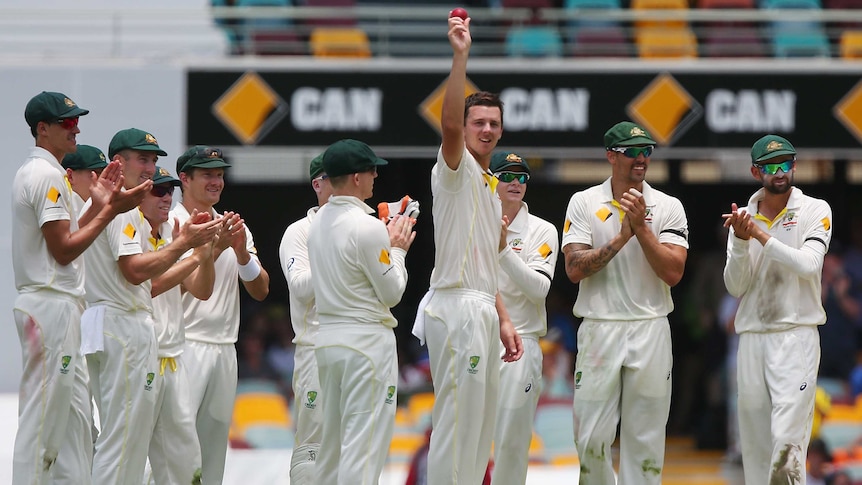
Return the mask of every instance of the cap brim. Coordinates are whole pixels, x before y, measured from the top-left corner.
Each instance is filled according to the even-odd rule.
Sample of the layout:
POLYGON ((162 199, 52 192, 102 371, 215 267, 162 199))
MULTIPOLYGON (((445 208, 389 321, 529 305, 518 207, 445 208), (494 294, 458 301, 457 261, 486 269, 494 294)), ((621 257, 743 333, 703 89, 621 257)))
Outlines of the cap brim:
POLYGON ((657 145, 656 141, 650 138, 646 137, 636 137, 631 139, 623 141, 612 146, 617 147, 626 147, 644 145, 657 145))
MULTIPOLYGON (((167 153, 159 147, 151 145, 141 145, 133 147, 128 147, 133 150, 144 151, 151 151, 161 156, 167 156, 167 153)), ((121 150, 117 150, 118 153, 121 150)))
POLYGON ((220 159, 215 159, 197 163, 198 162, 185 164, 185 168, 221 168, 230 167, 231 165, 220 159))
POLYGON ((107 163, 99 163, 101 164, 96 164, 84 167, 83 166, 84 169, 93 170, 102 169, 106 167, 107 167, 107 163))
POLYGON ((177 179, 175 179, 171 177, 172 178, 154 179, 153 180, 153 185, 171 184, 171 185, 175 186, 179 186, 181 185, 181 181, 177 179))
POLYGON ((377 158, 373 165, 377 166, 388 165, 389 162, 386 160, 381 158, 377 158))
POLYGON ((495 169, 494 172, 498 172, 512 167, 518 167, 524 169, 524 172, 529 173, 530 173, 530 170, 522 163, 512 162, 514 163, 506 163, 495 169))
POLYGON ((783 155, 796 155, 796 152, 793 150, 784 149, 780 149, 768 153, 756 159, 755 162, 756 163, 762 162, 783 155))
POLYGON ((90 111, 76 106, 70 110, 64 113, 59 117, 60 119, 77 117, 87 115, 90 111))

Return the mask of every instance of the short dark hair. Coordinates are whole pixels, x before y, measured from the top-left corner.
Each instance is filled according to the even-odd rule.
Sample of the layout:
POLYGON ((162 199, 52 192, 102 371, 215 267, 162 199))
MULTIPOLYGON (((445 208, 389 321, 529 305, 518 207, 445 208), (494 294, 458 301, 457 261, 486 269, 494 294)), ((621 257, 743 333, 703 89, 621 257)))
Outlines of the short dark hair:
POLYGON ((503 101, 500 99, 499 95, 485 91, 478 91, 466 97, 465 102, 464 120, 466 121, 470 108, 474 106, 486 106, 499 108, 501 115, 501 125, 503 120, 503 101))

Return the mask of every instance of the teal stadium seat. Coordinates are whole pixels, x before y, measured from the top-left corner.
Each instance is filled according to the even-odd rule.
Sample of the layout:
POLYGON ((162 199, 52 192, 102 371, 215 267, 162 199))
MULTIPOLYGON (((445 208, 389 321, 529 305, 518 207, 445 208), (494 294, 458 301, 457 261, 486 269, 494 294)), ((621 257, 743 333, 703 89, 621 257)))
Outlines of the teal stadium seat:
POLYGON ((245 441, 253 448, 258 449, 289 449, 293 447, 295 442, 294 433, 287 427, 272 425, 250 425, 245 429, 244 436, 245 441))
POLYGON ((547 26, 526 26, 524 27, 514 27, 509 30, 506 37, 505 50, 507 55, 513 57, 561 57, 563 50, 563 44, 559 33, 555 28, 547 26))
POLYGON ((565 403, 554 403, 540 404, 536 412, 534 426, 534 431, 541 439, 544 445, 546 456, 551 460, 556 456, 576 454, 573 431, 573 410, 571 402, 565 403))
MULTIPOLYGON (((581 11, 585 10, 594 11, 610 11, 622 9, 620 0, 565 0, 564 7, 567 11, 581 11)), ((577 19, 569 22, 568 27, 574 30, 580 27, 616 27, 620 26, 619 21, 615 20, 591 19, 577 19)), ((568 37, 573 40, 575 35, 569 35, 568 37)))
POLYGON ((249 393, 274 394, 281 394, 277 384, 272 381, 264 379, 251 379, 242 379, 238 380, 236 393, 237 395, 249 393))
POLYGON ((831 51, 828 39, 822 28, 811 29, 803 28, 795 29, 775 30, 773 33, 773 53, 776 58, 805 57, 831 57, 831 51))
POLYGON ((862 422, 842 421, 832 421, 826 420, 821 424, 819 432, 821 438, 827 446, 829 450, 843 449, 848 450, 855 440, 862 437, 862 422))

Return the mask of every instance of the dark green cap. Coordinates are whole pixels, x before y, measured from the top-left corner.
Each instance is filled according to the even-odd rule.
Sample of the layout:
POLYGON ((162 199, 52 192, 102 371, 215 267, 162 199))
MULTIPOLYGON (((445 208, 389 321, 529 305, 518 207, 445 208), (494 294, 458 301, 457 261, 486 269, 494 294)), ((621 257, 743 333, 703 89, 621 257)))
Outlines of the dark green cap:
POLYGON ((197 145, 190 148, 178 158, 176 167, 177 173, 181 173, 193 168, 223 168, 232 166, 224 160, 221 149, 202 145, 197 145))
POLYGON ((104 154, 99 148, 88 145, 77 145, 77 150, 73 153, 69 153, 65 155, 62 161, 62 166, 67 169, 78 170, 94 170, 101 169, 107 166, 106 158, 104 154))
POLYGON ((771 134, 764 136, 755 142, 751 150, 751 159, 753 164, 759 163, 781 155, 794 155, 798 154, 792 144, 786 139, 780 136, 771 134))
POLYGON ((625 147, 647 145, 657 145, 656 141, 652 139, 648 132, 633 122, 625 121, 616 124, 607 131, 604 135, 604 145, 607 150, 616 147, 625 147))
POLYGON ((368 145, 360 141, 349 139, 342 139, 330 145, 324 153, 322 162, 323 168, 329 177, 336 177, 349 174, 363 172, 367 171, 374 167, 389 164, 386 160, 378 157, 368 145))
POLYGON ((497 173, 513 167, 521 167, 523 171, 529 174, 531 173, 529 166, 526 161, 516 154, 511 152, 499 152, 492 155, 490 165, 490 171, 493 173, 497 173))
POLYGON ((165 156, 168 154, 159 147, 156 139, 152 134, 136 128, 129 128, 116 133, 111 140, 109 146, 108 156, 111 160, 119 152, 126 149, 130 149, 140 151, 151 151, 161 156, 165 156))
POLYGON ((90 111, 80 107, 66 95, 56 92, 48 92, 44 91, 30 99, 25 108, 25 120, 30 127, 35 127, 38 122, 69 118, 86 115, 90 111))
POLYGON ((316 178, 325 173, 323 167, 323 152, 312 159, 310 163, 309 172, 310 177, 312 180, 316 178))
POLYGON ((168 170, 160 166, 156 166, 155 172, 153 176, 152 181, 154 185, 158 185, 170 183, 172 185, 177 186, 181 185, 180 180, 172 176, 168 170))

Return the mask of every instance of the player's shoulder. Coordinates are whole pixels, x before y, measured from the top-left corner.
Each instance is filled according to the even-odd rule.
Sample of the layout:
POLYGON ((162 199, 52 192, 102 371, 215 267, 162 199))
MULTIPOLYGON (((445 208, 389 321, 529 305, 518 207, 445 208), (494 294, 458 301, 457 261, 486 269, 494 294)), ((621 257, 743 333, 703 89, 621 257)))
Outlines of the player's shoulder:
POLYGON ((529 218, 531 226, 535 227, 537 231, 551 231, 555 233, 557 232, 556 226, 550 222, 540 217, 530 213, 529 218))

